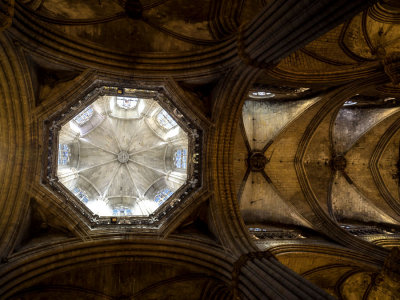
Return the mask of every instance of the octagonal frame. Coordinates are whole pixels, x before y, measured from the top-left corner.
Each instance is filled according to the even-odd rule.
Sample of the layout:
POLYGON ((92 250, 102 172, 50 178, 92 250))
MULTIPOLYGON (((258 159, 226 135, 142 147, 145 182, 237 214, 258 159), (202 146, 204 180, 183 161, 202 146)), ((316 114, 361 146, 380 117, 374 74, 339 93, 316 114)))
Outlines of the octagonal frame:
POLYGON ((62 200, 91 228, 98 228, 119 225, 123 227, 157 229, 164 223, 169 214, 179 207, 183 206, 185 201, 201 188, 203 183, 202 174, 202 161, 203 131, 200 124, 193 121, 182 111, 178 107, 163 85, 144 83, 120 82, 97 80, 92 84, 80 91, 73 101, 63 109, 53 115, 45 121, 45 138, 48 147, 44 154, 45 167, 42 173, 42 183, 53 192, 61 196, 62 200), (135 97, 140 97, 145 93, 149 98, 149 93, 156 93, 152 98, 164 109, 165 109, 188 136, 188 155, 187 178, 186 183, 182 186, 166 201, 152 213, 147 216, 100 216, 95 214, 83 203, 78 199, 62 184, 58 180, 57 174, 58 156, 58 136, 62 126, 71 120, 86 107, 97 100, 101 96, 115 96, 134 95, 124 92, 129 89, 136 90, 135 97))

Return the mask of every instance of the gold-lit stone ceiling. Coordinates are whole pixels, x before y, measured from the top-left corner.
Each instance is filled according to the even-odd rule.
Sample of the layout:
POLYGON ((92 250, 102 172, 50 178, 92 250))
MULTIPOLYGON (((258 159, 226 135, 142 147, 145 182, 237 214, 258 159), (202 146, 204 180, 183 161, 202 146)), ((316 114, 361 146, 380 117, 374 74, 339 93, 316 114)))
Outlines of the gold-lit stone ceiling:
MULTIPOLYGON (((343 103, 331 117, 330 126, 326 126, 328 134, 321 135, 318 147, 309 148, 303 163, 315 193, 319 193, 320 204, 330 217, 348 232, 358 235, 357 229, 366 228, 372 224, 383 224, 379 230, 370 232, 369 240, 380 237, 381 234, 390 234, 389 229, 398 232, 394 229, 398 224, 398 218, 384 207, 380 190, 386 189, 389 196, 398 201, 399 197, 397 170, 398 160, 398 141, 395 134, 389 138, 388 144, 381 154, 377 153, 377 143, 382 135, 379 131, 382 126, 386 128, 394 122, 398 122, 400 108, 396 98, 386 98, 378 99, 364 95, 356 95, 343 103), (377 173, 382 179, 381 187, 372 172, 377 173)), ((297 123, 306 117, 321 100, 320 96, 282 100, 269 96, 264 88, 262 97, 255 99, 256 90, 252 91, 243 106, 241 124, 238 128, 234 159, 236 188, 242 214, 251 231, 260 236, 273 236, 274 227, 304 230, 315 229, 314 225, 299 212, 294 185, 290 178, 283 174, 294 165, 294 159, 288 155, 296 146, 294 136, 299 134, 297 123), (279 149, 276 145, 280 140, 287 146, 279 149), (260 168, 253 168, 256 163, 260 163, 260 168), (254 162, 255 153, 260 157, 254 162), (287 194, 289 190, 293 190, 292 194, 287 194)))
MULTIPOLYGON (((390 299, 398 294, 400 252, 387 249, 400 246, 399 165, 399 44, 399 5, 397 0, 366 1, 337 1, 147 0, 0 0, 0 88, 3 104, 0 109, 1 145, 0 299, 96 299, 100 298, 181 299, 330 299, 329 295, 313 285, 308 280, 337 298, 390 299), (173 181, 168 168, 155 164, 159 161, 175 163, 175 153, 162 156, 148 145, 144 153, 134 152, 117 129, 129 112, 138 111, 141 104, 118 98, 154 99, 177 123, 187 135, 187 161, 185 183, 156 209, 141 204, 151 200, 173 181), (157 92, 157 97, 125 93, 127 87, 157 92), (96 101, 108 98, 117 105, 112 108, 108 103, 99 109, 96 101), (74 119, 89 106, 90 120, 74 119), (109 123, 109 132, 95 133, 109 123), (344 106, 347 102, 357 102, 355 107, 344 106), (278 260, 300 275, 295 274, 280 264, 278 260), (126 107, 117 106, 119 100, 125 101, 126 107), (107 143, 112 139, 123 139, 118 143, 107 143), (104 211, 92 203, 103 203, 104 211), (146 154, 156 153, 151 162, 146 154), (131 175, 133 167, 141 171, 131 175), (103 87, 118 86, 113 91, 103 87)), ((141 117, 161 126, 156 114, 141 117)))

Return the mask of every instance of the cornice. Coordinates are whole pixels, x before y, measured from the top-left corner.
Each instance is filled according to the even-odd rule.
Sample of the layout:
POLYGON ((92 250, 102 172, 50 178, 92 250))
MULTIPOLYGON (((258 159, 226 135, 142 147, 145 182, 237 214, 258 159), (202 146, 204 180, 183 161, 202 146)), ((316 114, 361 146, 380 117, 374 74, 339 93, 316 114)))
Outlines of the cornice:
POLYGON ((274 256, 278 258, 297 253, 301 253, 311 255, 315 254, 315 255, 319 254, 324 256, 337 257, 354 262, 354 265, 358 266, 364 269, 379 270, 382 266, 382 262, 366 254, 361 253, 350 249, 339 246, 315 245, 303 244, 299 245, 295 244, 286 244, 272 247, 268 249, 274 256))
POLYGON ((276 68, 267 71, 269 75, 270 75, 277 79, 298 84, 322 84, 325 86, 336 86, 342 84, 347 84, 355 80, 365 78, 374 74, 380 68, 380 64, 377 60, 373 62, 366 62, 356 66, 342 66, 338 68, 334 71, 328 72, 321 71, 309 72, 304 72, 302 73, 284 69, 278 65, 276 68))

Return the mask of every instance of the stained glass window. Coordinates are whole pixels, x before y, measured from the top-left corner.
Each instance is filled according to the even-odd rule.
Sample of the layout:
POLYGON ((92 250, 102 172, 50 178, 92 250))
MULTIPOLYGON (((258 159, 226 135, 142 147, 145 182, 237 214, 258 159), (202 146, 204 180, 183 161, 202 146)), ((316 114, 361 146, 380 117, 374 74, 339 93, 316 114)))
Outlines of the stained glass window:
POLYGON ((159 204, 160 205, 170 197, 173 193, 169 188, 165 188, 161 190, 156 194, 154 201, 159 204))
POLYGON ((177 124, 171 116, 164 110, 162 110, 157 116, 157 120, 159 124, 163 127, 168 130, 173 128, 178 125, 177 124))
POLYGON ((187 150, 185 149, 178 149, 175 153, 174 161, 175 165, 177 168, 186 169, 187 167, 187 150))
POLYGON ((58 165, 66 165, 69 163, 71 154, 70 147, 66 144, 59 144, 58 165))
POLYGON ((113 209, 113 216, 128 216, 132 215, 132 213, 131 209, 124 207, 117 207, 113 209))
POLYGON ((122 108, 125 109, 132 109, 136 107, 138 102, 138 98, 121 97, 117 97, 117 105, 122 108))
POLYGON ((80 113, 75 117, 73 119, 77 124, 81 126, 88 122, 92 116, 93 114, 93 110, 92 106, 89 106, 86 108, 80 113))
POLYGON ((81 188, 75 187, 73 190, 74 195, 79 198, 82 202, 87 203, 89 199, 88 198, 88 197, 85 192, 80 189, 81 188))

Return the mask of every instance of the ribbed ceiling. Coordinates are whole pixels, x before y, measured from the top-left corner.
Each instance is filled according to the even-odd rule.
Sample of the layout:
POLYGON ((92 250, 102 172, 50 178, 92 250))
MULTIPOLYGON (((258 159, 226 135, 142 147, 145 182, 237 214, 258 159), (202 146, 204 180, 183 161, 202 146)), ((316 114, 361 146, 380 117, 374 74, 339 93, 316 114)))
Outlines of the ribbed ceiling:
POLYGON ((150 215, 180 187, 185 183, 187 177, 186 162, 188 143, 187 135, 167 112, 155 101, 151 99, 142 99, 131 97, 101 96, 94 102, 62 127, 59 136, 59 157, 57 174, 61 183, 83 202, 98 216, 150 215))

